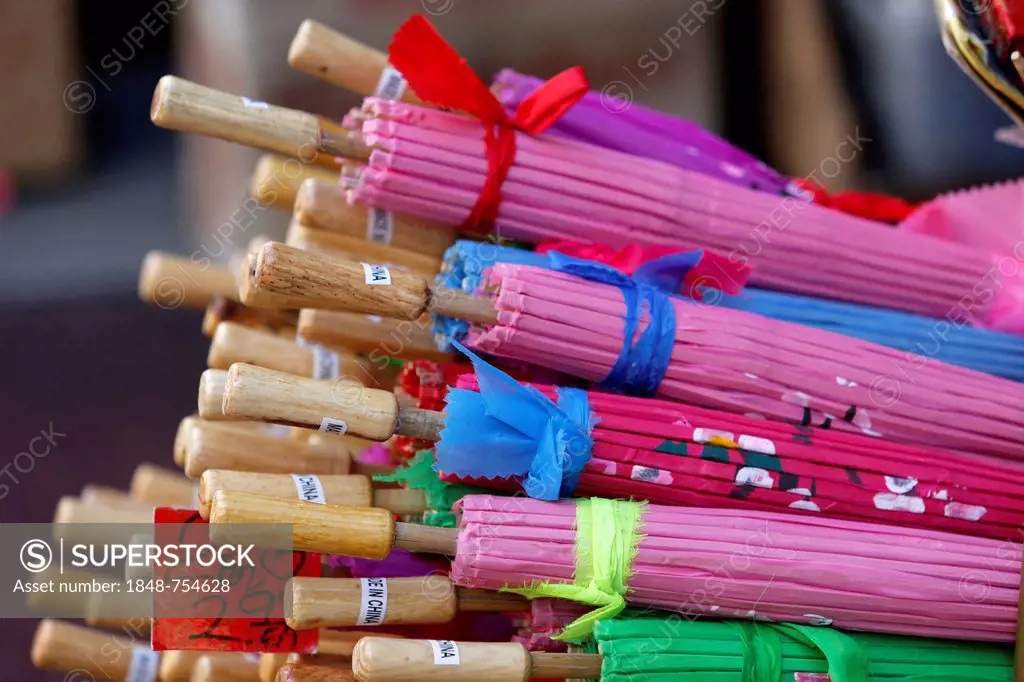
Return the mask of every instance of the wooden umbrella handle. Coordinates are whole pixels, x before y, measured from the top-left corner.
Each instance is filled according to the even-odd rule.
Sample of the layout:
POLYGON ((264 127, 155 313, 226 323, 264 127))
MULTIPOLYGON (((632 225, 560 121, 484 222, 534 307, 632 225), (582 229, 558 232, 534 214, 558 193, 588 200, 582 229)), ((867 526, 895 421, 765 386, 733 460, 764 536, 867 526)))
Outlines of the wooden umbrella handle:
POLYGON ((178 471, 167 469, 148 463, 143 463, 136 468, 133 474, 129 488, 129 493, 133 498, 152 505, 189 507, 193 503, 194 490, 193 483, 178 471))
POLYGON ((302 307, 338 310, 416 320, 426 311, 429 298, 428 284, 422 277, 381 266, 342 259, 322 254, 315 254, 283 244, 270 242, 262 247, 255 263, 253 284, 258 288, 305 298, 307 305, 302 307))
POLYGON ((343 377, 362 383, 361 377, 366 376, 366 369, 356 357, 326 348, 299 344, 282 336, 235 323, 226 322, 219 325, 212 338, 207 360, 208 366, 213 369, 226 370, 235 363, 246 363, 299 376, 331 381, 343 377))
POLYGON ((455 587, 446 576, 425 576, 421 577, 360 579, 356 578, 292 578, 284 602, 291 607, 286 622, 294 629, 326 627, 346 627, 366 625, 403 625, 448 623, 455 617, 457 606, 455 587))
POLYGON ((208 262, 204 265, 186 258, 158 251, 150 251, 143 260, 138 281, 138 294, 141 300, 165 309, 173 309, 181 307, 202 309, 218 296, 234 299, 239 298, 233 274, 227 268, 208 262))
POLYGON ((351 467, 351 453, 345 439, 329 436, 298 440, 269 433, 266 424, 254 422, 212 422, 198 420, 193 423, 181 445, 184 471, 189 478, 196 479, 209 469, 243 470, 268 473, 325 474, 348 474, 351 467))
POLYGON ((308 227, 365 239, 378 239, 394 247, 404 249, 440 259, 455 240, 456 232, 454 228, 446 224, 418 219, 411 216, 391 213, 385 215, 358 204, 350 205, 337 182, 328 183, 310 178, 301 185, 294 200, 294 217, 308 227))
MULTIPOLYGON (((111 634, 63 621, 46 619, 40 622, 35 632, 31 652, 31 660, 37 668, 61 671, 80 671, 94 679, 121 682, 127 679, 133 657, 128 651, 117 657, 103 657, 100 663, 96 662, 96 654, 111 643, 111 634)), ((158 658, 159 654, 146 651, 145 655, 158 658)))
MULTIPOLYGON (((289 50, 288 62, 291 67, 342 88, 363 96, 370 96, 375 93, 382 74, 387 65, 387 54, 343 35, 315 21, 307 19, 301 24, 289 50)), ((423 102, 407 87, 402 97, 402 101, 419 104, 423 102)))
POLYGON ((352 667, 358 682, 467 682, 485 679, 491 682, 521 682, 535 678, 558 679, 599 679, 601 675, 601 656, 596 654, 574 654, 530 653, 519 643, 491 643, 418 640, 388 640, 375 637, 365 637, 358 642, 353 652, 352 667))
POLYGON ((211 538, 219 542, 237 542, 242 540, 271 549, 278 537, 259 536, 259 529, 252 529, 251 524, 291 524, 293 550, 345 555, 373 559, 384 559, 396 547, 435 553, 454 554, 458 532, 454 529, 429 527, 395 522, 392 513, 385 509, 352 507, 270 497, 235 491, 221 490, 214 495, 210 510, 211 538))
POLYGON ((433 279, 441 269, 442 264, 440 258, 367 240, 364 236, 355 236, 313 228, 305 225, 297 219, 293 219, 286 235, 286 244, 310 252, 321 253, 339 258, 379 264, 394 270, 402 271, 417 275, 425 279, 433 279))
POLYGON ((492 303, 487 298, 474 298, 453 289, 430 290, 426 281, 417 276, 375 265, 350 261, 321 254, 314 254, 282 244, 271 242, 263 246, 257 258, 253 273, 253 284, 257 288, 272 292, 300 297, 307 301, 303 307, 380 315, 386 317, 416 320, 425 312, 429 312, 493 325, 498 319, 492 303))
POLYGON ((341 379, 329 382, 298 376, 245 364, 234 364, 229 370, 224 394, 223 409, 225 416, 314 428, 333 433, 348 433, 378 441, 385 441, 395 434, 399 416, 399 407, 394 394, 380 390, 368 388, 357 382, 341 379))
POLYGON ((361 141, 342 127, 309 113, 272 105, 216 90, 173 76, 164 76, 158 83, 153 95, 150 113, 152 122, 159 127, 202 135, 249 146, 334 168, 341 167, 336 156, 366 161, 371 151, 361 141))
POLYGON ((250 193, 261 205, 291 211, 302 184, 307 181, 324 183, 337 189, 338 174, 332 170, 314 165, 302 164, 298 160, 273 154, 266 154, 259 159, 250 183, 250 193))
POLYGON ((356 679, 350 669, 328 665, 321 665, 306 663, 284 663, 277 672, 275 682, 352 682, 356 679))
MULTIPOLYGON (((222 407, 224 393, 227 383, 227 369, 207 369, 201 375, 199 385, 197 404, 198 413, 201 418, 210 421, 222 421, 230 419, 224 415, 222 407)), ((176 454, 175 461, 179 459, 176 454)), ((178 449, 176 444, 175 453, 178 449)))
POLYGON ((259 665, 258 660, 252 660, 240 654, 231 655, 207 653, 197 659, 193 667, 190 678, 190 682, 254 682, 259 679, 259 665))
POLYGON ((373 491, 369 477, 353 474, 298 474, 208 469, 202 475, 199 482, 199 510, 202 517, 208 519, 211 502, 216 493, 222 490, 238 491, 286 499, 304 499, 348 506, 367 507, 373 506, 373 491))

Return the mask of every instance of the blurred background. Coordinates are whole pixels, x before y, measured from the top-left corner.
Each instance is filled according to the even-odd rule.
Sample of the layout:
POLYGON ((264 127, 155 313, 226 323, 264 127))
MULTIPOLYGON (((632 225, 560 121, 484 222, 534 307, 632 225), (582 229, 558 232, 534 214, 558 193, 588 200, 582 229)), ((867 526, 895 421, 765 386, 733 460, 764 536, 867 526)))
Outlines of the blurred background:
MULTIPOLYGON (((339 118, 357 99, 287 67, 286 50, 301 20, 311 17, 380 49, 407 15, 423 11, 484 79, 504 66, 545 77, 574 64, 583 65, 594 89, 697 121, 795 178, 813 176, 830 190, 868 189, 920 200, 954 188, 1019 176, 1024 168, 1024 151, 997 143, 992 134, 1009 122, 944 54, 929 0, 522 0, 514 4, 471 0, 161 0, 152 3, 7 0, 0 5, 0 235, 0 342, 4 364, 0 395, 0 485, 0 521, 48 522, 60 495, 77 494, 86 481, 125 488, 134 465, 146 460, 168 465, 177 421, 195 409, 196 385, 207 353, 198 312, 162 310, 139 303, 134 290, 142 254, 155 248, 222 259, 256 234, 283 235, 287 216, 268 210, 232 243, 213 235, 245 199, 257 152, 242 147, 162 131, 148 122, 149 100, 158 77, 170 73, 253 98, 339 118), (41 430, 65 434, 26 471, 14 467, 14 459, 41 430), (862 151, 831 178, 821 166, 847 138, 862 141, 862 151)), ((27 655, 34 623, 3 621, 1 680, 61 679, 32 669, 27 655)))

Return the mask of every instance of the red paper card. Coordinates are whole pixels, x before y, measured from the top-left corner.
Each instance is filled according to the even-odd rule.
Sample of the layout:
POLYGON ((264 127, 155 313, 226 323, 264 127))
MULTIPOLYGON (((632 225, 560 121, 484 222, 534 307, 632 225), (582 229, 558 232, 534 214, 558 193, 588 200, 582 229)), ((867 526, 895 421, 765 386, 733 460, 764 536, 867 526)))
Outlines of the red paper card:
MULTIPOLYGON (((256 570, 239 571, 231 576, 232 586, 228 592, 212 593, 197 589, 185 594, 176 589, 172 595, 165 587, 173 581, 180 588, 181 582, 154 568, 154 581, 163 580, 164 594, 154 593, 154 617, 152 627, 152 650, 198 650, 278 653, 290 652, 315 653, 318 642, 318 631, 314 629, 297 631, 288 627, 283 618, 260 616, 250 618, 222 617, 222 613, 283 613, 283 604, 271 600, 282 600, 284 582, 289 576, 320 577, 320 554, 293 551, 291 559, 292 569, 289 575, 284 575, 285 571, 269 571, 265 561, 256 570), (161 613, 182 613, 184 599, 184 611, 210 615, 210 617, 160 617, 161 613), (267 589, 267 583, 273 583, 274 589, 267 589)), ((160 524, 207 524, 196 511, 160 507, 154 511, 154 533, 156 544, 167 544, 168 538, 161 538, 160 524)))

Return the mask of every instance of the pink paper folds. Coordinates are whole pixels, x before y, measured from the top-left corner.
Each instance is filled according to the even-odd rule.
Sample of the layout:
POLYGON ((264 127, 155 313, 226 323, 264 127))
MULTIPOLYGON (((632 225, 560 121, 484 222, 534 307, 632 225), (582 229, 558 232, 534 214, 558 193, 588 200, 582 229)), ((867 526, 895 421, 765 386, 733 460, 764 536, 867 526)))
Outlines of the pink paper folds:
POLYGON ((959 307, 969 312, 976 308, 986 310, 983 319, 985 326, 994 330, 1024 335, 1024 216, 1024 181, 1018 180, 972 188, 941 195, 923 206, 898 226, 902 231, 932 236, 991 253, 994 264, 986 278, 964 293, 959 307))
MULTIPOLYGON (((859 435, 787 424, 664 401, 590 392, 587 399, 598 423, 593 431, 591 454, 575 490, 576 496, 641 499, 670 506, 731 508, 811 514, 856 521, 891 524, 1017 541, 1024 523, 1024 467, 982 461, 964 455, 894 443, 859 435)), ((479 391, 475 375, 463 374, 457 387, 479 391)), ((554 386, 533 385, 549 398, 558 400, 554 386)), ((475 479, 475 483, 487 487, 486 481, 475 479)))
MULTIPOLYGON (((1019 544, 861 523, 751 511, 671 508, 651 505, 643 517, 641 542, 626 596, 629 603, 696 616, 761 619, 833 626, 843 629, 985 641, 1013 641, 1022 553, 1019 544)), ((451 573, 459 585, 495 589, 538 581, 571 582, 574 570, 574 503, 473 495, 462 499, 457 556, 451 573)))
MULTIPOLYGON (((1024 393, 1018 383, 925 358, 913 363, 903 352, 857 339, 738 311, 675 299, 676 333, 671 362, 656 395, 661 398, 730 412, 866 434, 898 442, 1024 462, 1024 393)), ((471 333, 467 342, 475 349, 548 367, 595 382, 607 376, 623 345, 625 305, 619 289, 545 269, 499 264, 486 272, 484 288, 493 293, 500 324, 471 333)))
MULTIPOLYGON (((760 192, 660 162, 560 138, 518 134, 516 159, 501 190, 503 198, 496 230, 502 236, 532 243, 561 239, 603 242, 619 248, 629 243, 713 249, 755 266, 752 284, 940 317, 950 314, 994 266, 988 251, 906 232, 792 198, 760 192)), ((347 190, 350 201, 459 225, 468 215, 487 176, 482 126, 465 117, 372 98, 364 104, 363 136, 376 149, 360 179, 347 190)), ((988 311, 985 304, 970 313, 980 318, 988 311)))

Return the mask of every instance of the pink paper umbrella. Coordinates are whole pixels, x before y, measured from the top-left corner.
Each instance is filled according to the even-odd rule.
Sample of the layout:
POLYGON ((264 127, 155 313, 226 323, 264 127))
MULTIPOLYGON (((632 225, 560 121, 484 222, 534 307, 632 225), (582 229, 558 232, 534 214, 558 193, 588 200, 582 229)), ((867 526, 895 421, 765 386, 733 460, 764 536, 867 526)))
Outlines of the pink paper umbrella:
MULTIPOLYGON (((986 251, 888 227, 789 197, 777 197, 660 162, 569 140, 516 133, 516 158, 501 189, 501 201, 495 233, 532 244, 557 239, 604 242, 619 248, 630 243, 714 249, 754 265, 753 285, 941 317, 958 312, 958 318, 984 319, 987 311, 1021 285, 1015 278, 1003 280, 996 260, 986 251)), ((466 221, 485 183, 488 167, 482 124, 455 114, 372 98, 364 106, 363 138, 373 151, 367 164, 348 167, 344 183, 353 202, 457 225, 466 221)))
MULTIPOLYGON (((1006 460, 1024 460, 1024 393, 1016 382, 920 357, 913 361, 900 351, 844 336, 746 313, 672 298, 675 325, 668 366, 656 388, 656 397, 737 413, 866 434, 922 446, 979 454, 1006 460)), ((497 264, 484 277, 497 312, 498 324, 479 328, 468 337, 468 346, 494 355, 518 359, 592 381, 603 381, 618 361, 623 348, 627 310, 622 291, 615 287, 547 269, 497 264)), ((636 334, 644 333, 649 316, 643 315, 636 334)))
POLYGON ((504 264, 489 269, 483 280, 491 295, 472 298, 460 291, 431 287, 420 277, 378 267, 379 277, 366 275, 373 267, 272 243, 263 246, 252 274, 252 287, 296 297, 300 291, 304 307, 343 310, 417 320, 426 312, 480 323, 468 336, 468 345, 491 354, 560 371, 622 392, 655 397, 745 415, 864 434, 918 446, 963 452, 1004 460, 1024 461, 1024 395, 1018 383, 924 358, 908 358, 902 352, 860 340, 752 314, 666 296, 645 281, 658 282, 662 266, 673 266, 683 277, 700 261, 700 252, 678 254, 666 262, 649 262, 640 282, 602 264, 563 258, 554 266, 592 278, 587 280, 567 272, 504 264))
MULTIPOLYGON (((531 497, 551 500, 570 495, 641 499, 667 505, 782 511, 953 532, 989 538, 1017 540, 1024 523, 1024 480, 1021 467, 984 462, 952 453, 884 442, 863 436, 790 425, 662 401, 591 392, 585 396, 593 430, 545 468, 542 452, 534 441, 523 445, 523 430, 511 427, 502 415, 511 412, 524 413, 540 400, 525 389, 515 395, 499 385, 494 370, 476 361, 482 380, 471 374, 460 376, 458 388, 448 395, 444 430, 436 449, 436 470, 486 488, 524 488, 531 497)), ((546 397, 564 406, 564 389, 534 385, 546 397)))
MULTIPOLYGON (((984 641, 1012 641, 1016 630, 1021 547, 1013 543, 836 520, 747 511, 672 508, 650 505, 641 512, 638 544, 630 565, 625 596, 628 603, 694 616, 757 619, 835 626, 842 629, 984 641)), ((472 495, 460 501, 461 518, 452 576, 459 585, 493 589, 532 585, 534 595, 543 584, 569 584, 586 578, 577 575, 577 503, 472 495)))

